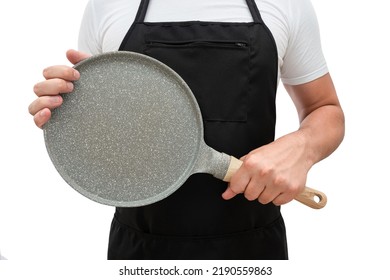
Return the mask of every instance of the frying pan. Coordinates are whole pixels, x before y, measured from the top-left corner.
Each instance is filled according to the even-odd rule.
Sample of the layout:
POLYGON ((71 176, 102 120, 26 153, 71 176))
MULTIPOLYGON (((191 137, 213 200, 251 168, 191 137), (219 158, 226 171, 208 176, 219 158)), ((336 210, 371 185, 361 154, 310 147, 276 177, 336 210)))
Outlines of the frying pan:
MULTIPOLYGON (((194 95, 183 79, 169 67, 155 59, 138 53, 117 51, 93 56, 74 66, 81 74, 80 79, 74 83, 74 91, 70 94, 63 94, 63 105, 53 111, 51 119, 44 127, 44 139, 49 156, 60 175, 74 189, 91 200, 108 205, 122 207, 133 207, 147 205, 163 199, 176 191, 193 173, 208 173, 221 180, 228 181, 242 163, 239 159, 217 151, 206 145, 203 139, 203 123, 201 113, 194 95)), ((320 192, 307 188, 295 199, 313 208, 323 208, 326 203, 326 196, 320 192)))

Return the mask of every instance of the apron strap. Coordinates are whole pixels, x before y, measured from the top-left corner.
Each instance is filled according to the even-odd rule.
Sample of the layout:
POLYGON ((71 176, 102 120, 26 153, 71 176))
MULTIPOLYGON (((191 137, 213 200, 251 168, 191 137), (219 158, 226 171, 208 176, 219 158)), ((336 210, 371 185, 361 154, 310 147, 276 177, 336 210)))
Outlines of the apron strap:
POLYGON ((141 2, 136 16, 134 22, 144 22, 144 21, 148 7, 149 3, 149 0, 141 0, 141 2))
POLYGON ((254 22, 257 23, 263 23, 263 21, 261 17, 260 13, 257 6, 255 2, 255 0, 246 0, 247 4, 252 16, 254 22))

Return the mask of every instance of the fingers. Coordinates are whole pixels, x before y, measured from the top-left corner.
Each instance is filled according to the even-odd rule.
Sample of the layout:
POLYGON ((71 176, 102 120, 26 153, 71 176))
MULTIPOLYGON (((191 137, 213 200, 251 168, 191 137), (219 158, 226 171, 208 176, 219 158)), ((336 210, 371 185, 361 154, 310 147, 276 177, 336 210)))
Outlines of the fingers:
MULTIPOLYGON (((61 96, 58 95, 61 93, 68 93, 72 92, 73 88, 73 83, 59 78, 54 78, 36 84, 33 89, 38 98, 36 99, 29 105, 28 110, 31 115, 35 115, 43 109, 46 108, 51 110, 57 108, 62 104, 63 100, 61 96)), ((39 115, 37 119, 40 119, 39 115)))
POLYGON ((261 184, 257 185, 257 184, 251 181, 243 191, 237 191, 237 188, 233 188, 230 184, 222 195, 223 199, 229 200, 240 194, 243 194, 245 198, 249 201, 253 201, 257 200, 259 203, 264 204, 273 203, 278 206, 285 204, 293 200, 296 195, 288 192, 285 193, 281 192, 281 189, 286 189, 274 185, 272 186, 265 186, 261 184))
POLYGON ((58 107, 62 104, 63 100, 61 96, 57 95, 58 96, 43 96, 35 100, 29 105, 28 110, 31 115, 34 115, 46 108, 50 110, 52 110, 58 107))
POLYGON ((48 79, 36 84, 33 89, 34 93, 39 97, 31 103, 28 108, 29 113, 34 116, 34 121, 37 126, 41 128, 51 117, 51 110, 52 110, 58 107, 63 103, 63 98, 58 94, 65 93, 69 93, 73 91, 74 87, 72 82, 62 79, 63 77, 73 81, 79 77, 78 71, 76 74, 72 71, 71 71, 66 67, 53 67, 46 68, 43 75, 48 79), (57 75, 62 77, 62 78, 52 78, 57 75))
POLYGON ((79 79, 80 75, 80 73, 75 69, 69 66, 63 65, 56 65, 54 66, 50 66, 43 70, 43 76, 44 76, 46 80, 57 78, 58 79, 62 79, 68 81, 74 81, 79 79))
POLYGON ((247 186, 244 192, 244 195, 246 199, 250 201, 259 200, 259 199, 266 188, 264 183, 255 180, 251 180, 247 186))
POLYGON ((68 50, 66 54, 67 58, 72 64, 76 64, 85 59, 91 56, 92 55, 82 52, 71 49, 69 50, 68 50))
POLYGON ((68 93, 72 91, 73 89, 73 83, 59 78, 51 78, 51 79, 38 83, 35 85, 33 90, 38 97, 45 96, 52 96, 57 95, 61 93, 68 93))
POLYGON ((247 186, 250 180, 250 173, 249 175, 247 171, 246 173, 246 169, 241 166, 233 176, 226 190, 222 195, 222 197, 226 200, 232 199, 234 197, 238 194, 244 193, 247 186))
POLYGON ((273 203, 278 206, 290 202, 299 192, 301 188, 299 183, 286 177, 270 166, 264 165, 250 157, 246 157, 241 167, 232 177, 228 187, 222 195, 223 199, 228 200, 233 198, 239 194, 242 194, 247 200, 252 201, 257 200, 259 203, 264 204, 273 203))
POLYGON ((48 122, 51 116, 51 112, 50 109, 46 108, 43 109, 34 115, 34 121, 37 127, 42 128, 44 124, 48 122))
POLYGON ((265 169, 260 167, 257 160, 252 160, 254 159, 250 157, 246 156, 240 159, 243 160, 243 164, 241 166, 233 176, 227 190, 222 196, 226 199, 231 199, 233 193, 238 194, 243 194, 249 201, 256 200, 260 196, 264 189, 267 184, 266 180, 268 176, 261 176, 266 174, 262 174, 269 171, 264 171, 265 169))
MULTIPOLYGON (((33 90, 38 98, 31 103, 28 108, 29 113, 34 116, 34 121, 37 126, 41 128, 51 117, 51 110, 52 110, 62 105, 63 100, 60 94, 73 92, 74 87, 73 82, 80 78, 80 73, 72 67, 63 65, 58 65, 54 66, 51 66, 44 69, 43 74, 45 80, 36 84, 33 90)), ((76 64, 90 56, 91 55, 74 50, 69 50, 66 54, 67 58, 72 64, 76 64)))
POLYGON ((240 194, 235 192, 229 187, 228 185, 228 187, 222 195, 223 199, 228 200, 232 199, 234 197, 238 194, 240 194))
POLYGON ((283 193, 278 196, 272 201, 276 206, 280 206, 288 203, 292 201, 294 198, 295 197, 290 194, 283 193))
POLYGON ((272 186, 266 186, 265 185, 264 190, 259 197, 256 199, 262 204, 267 204, 272 202, 281 194, 280 190, 281 189, 274 185, 272 186))

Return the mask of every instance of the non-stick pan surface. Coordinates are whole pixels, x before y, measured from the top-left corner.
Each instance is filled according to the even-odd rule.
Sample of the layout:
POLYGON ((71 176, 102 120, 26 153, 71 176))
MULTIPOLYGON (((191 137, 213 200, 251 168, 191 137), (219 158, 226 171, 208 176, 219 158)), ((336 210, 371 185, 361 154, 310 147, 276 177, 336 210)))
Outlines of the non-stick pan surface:
POLYGON ((62 106, 54 110, 50 121, 44 128, 46 146, 53 163, 65 181, 82 194, 98 202, 110 205, 131 206, 147 204, 162 199, 181 186, 191 173, 195 163, 203 133, 202 120, 196 101, 186 83, 172 70, 158 61, 143 55, 129 52, 115 52, 92 57, 75 66, 81 73, 80 81, 75 82, 73 93, 63 95, 64 101, 62 106))
MULTIPOLYGON (((240 165, 239 161, 225 154, 216 151, 206 145, 203 139, 203 124, 201 114, 196 100, 190 89, 180 76, 164 64, 145 55, 129 52, 111 52, 89 58, 74 66, 81 74, 80 79, 74 83, 73 93, 61 95, 64 100, 63 105, 53 111, 51 119, 44 127, 44 138, 49 155, 58 172, 69 185, 88 198, 103 204, 124 207, 140 206, 153 203, 167 197, 182 185, 191 174, 199 172, 209 173, 220 179, 227 181, 240 165)), ((305 204, 313 202, 310 192, 305 204)), ((314 208, 321 208, 314 202, 314 208)))

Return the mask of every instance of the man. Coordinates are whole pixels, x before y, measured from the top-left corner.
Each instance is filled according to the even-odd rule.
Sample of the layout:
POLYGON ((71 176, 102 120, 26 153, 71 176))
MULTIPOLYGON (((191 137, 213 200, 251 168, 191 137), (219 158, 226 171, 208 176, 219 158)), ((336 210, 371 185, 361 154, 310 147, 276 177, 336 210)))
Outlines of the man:
MULTIPOLYGON (((86 8, 80 32, 79 45, 82 52, 70 50, 67 55, 70 62, 76 63, 94 54, 117 50, 140 52, 158 59, 172 68, 188 83, 199 103, 204 120, 205 141, 209 146, 242 159, 244 164, 234 175, 228 185, 205 174, 195 174, 176 192, 162 201, 148 206, 133 208, 117 208, 111 227, 108 255, 109 259, 288 259, 286 233, 279 206, 290 201, 302 191, 310 168, 333 152, 341 142, 344 134, 344 116, 321 50, 319 34, 315 14, 309 0, 279 0, 159 1, 91 0, 86 8), (274 141, 275 123, 275 97, 279 79, 281 78, 297 109, 300 121, 299 129, 274 141)), ((38 97, 28 108, 37 126, 41 127, 50 119, 51 111, 61 105, 62 99, 58 93, 70 93, 80 74, 69 66, 53 66, 44 70, 45 81, 35 85, 34 90, 38 97)))

